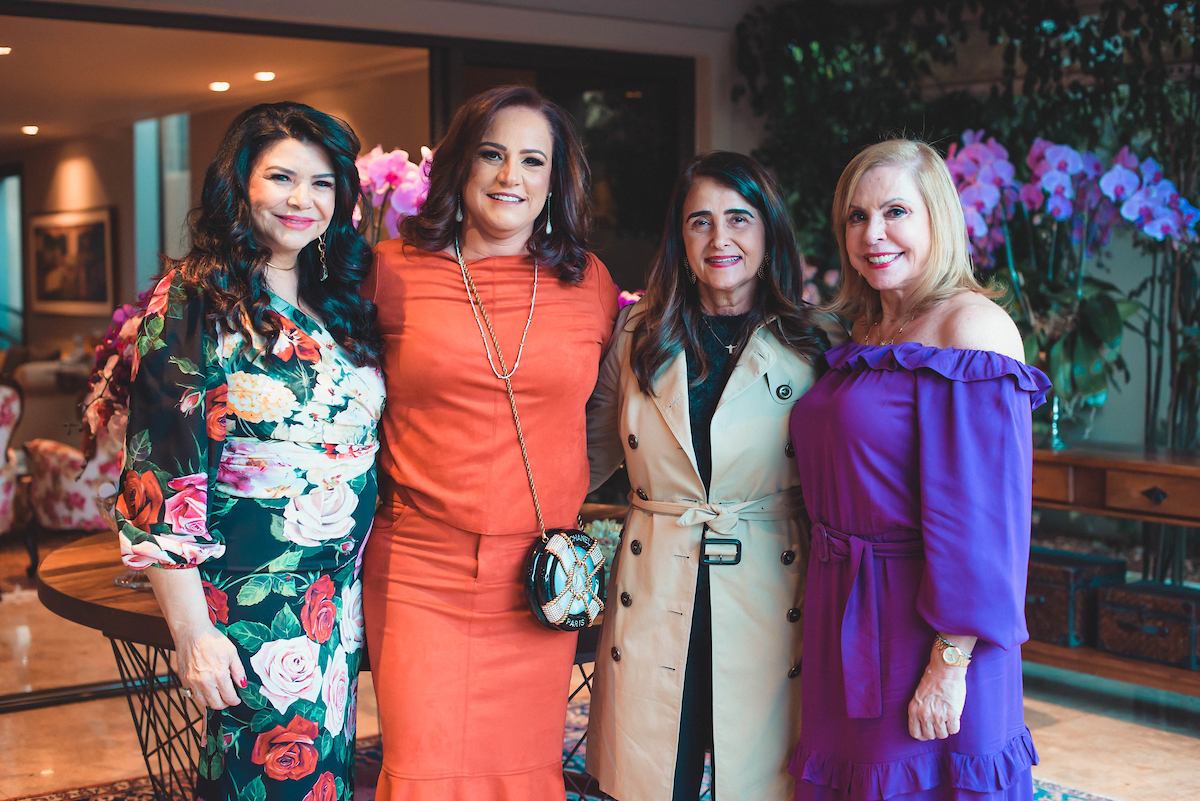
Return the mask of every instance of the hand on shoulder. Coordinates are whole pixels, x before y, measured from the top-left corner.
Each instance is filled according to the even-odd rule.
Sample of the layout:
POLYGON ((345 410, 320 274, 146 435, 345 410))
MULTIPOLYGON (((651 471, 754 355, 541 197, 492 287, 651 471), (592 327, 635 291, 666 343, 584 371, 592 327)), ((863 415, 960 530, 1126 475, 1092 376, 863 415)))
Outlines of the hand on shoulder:
POLYGON ((973 292, 965 292, 947 302, 952 306, 942 319, 938 329, 939 344, 943 347, 994 351, 1024 363, 1024 347, 1016 325, 1006 311, 992 300, 973 292))

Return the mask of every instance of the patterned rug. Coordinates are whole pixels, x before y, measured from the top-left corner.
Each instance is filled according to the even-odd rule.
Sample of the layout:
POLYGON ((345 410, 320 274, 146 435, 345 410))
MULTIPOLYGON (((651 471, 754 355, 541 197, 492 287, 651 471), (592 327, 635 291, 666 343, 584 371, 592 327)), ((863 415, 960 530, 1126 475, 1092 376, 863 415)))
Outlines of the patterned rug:
MULTIPOLYGON (((584 772, 586 742, 579 744, 587 726, 588 702, 575 702, 568 708, 567 723, 564 738, 564 772, 568 786, 567 801, 603 801, 606 797, 599 794, 584 772)), ((8 801, 154 801, 154 794, 148 776, 124 781, 13 799, 8 801)), ((373 801, 375 784, 382 760, 382 748, 378 736, 358 740, 356 759, 356 789, 353 801, 373 801)), ((1051 782, 1034 779, 1034 801, 1112 801, 1103 797, 1060 786, 1051 782)), ((700 798, 706 801, 710 798, 710 773, 707 764, 700 798)))

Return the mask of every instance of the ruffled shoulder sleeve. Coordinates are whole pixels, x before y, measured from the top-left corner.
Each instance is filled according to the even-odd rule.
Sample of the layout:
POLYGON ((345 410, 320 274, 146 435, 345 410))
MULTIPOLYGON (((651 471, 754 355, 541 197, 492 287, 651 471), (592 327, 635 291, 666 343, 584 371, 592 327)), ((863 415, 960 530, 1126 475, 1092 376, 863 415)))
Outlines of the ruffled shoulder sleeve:
POLYGON ((1009 377, 1021 391, 1028 394, 1032 410, 1043 404, 1052 384, 1046 375, 1036 368, 1031 367, 1002 354, 991 351, 932 347, 910 342, 886 346, 873 346, 849 342, 828 350, 826 358, 830 368, 848 373, 865 370, 927 372, 958 382, 977 382, 1009 377))

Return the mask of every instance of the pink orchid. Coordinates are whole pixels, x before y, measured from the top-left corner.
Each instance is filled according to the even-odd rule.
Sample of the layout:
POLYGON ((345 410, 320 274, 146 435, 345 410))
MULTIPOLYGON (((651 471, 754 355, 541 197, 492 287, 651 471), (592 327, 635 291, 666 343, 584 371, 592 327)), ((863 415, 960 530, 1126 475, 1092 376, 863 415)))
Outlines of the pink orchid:
POLYGON ((1116 162, 1113 167, 1101 177, 1099 184, 1101 190, 1111 201, 1120 202, 1137 190, 1140 184, 1138 174, 1116 162))
POLYGON ((1059 197, 1068 200, 1075 198, 1075 189, 1074 184, 1069 174, 1058 170, 1051 170, 1043 175, 1040 182, 1041 188, 1052 196, 1059 197))
POLYGON ((1084 167, 1083 159, 1077 151, 1066 145, 1054 145, 1046 149, 1045 156, 1052 169, 1072 176, 1082 171, 1084 167))

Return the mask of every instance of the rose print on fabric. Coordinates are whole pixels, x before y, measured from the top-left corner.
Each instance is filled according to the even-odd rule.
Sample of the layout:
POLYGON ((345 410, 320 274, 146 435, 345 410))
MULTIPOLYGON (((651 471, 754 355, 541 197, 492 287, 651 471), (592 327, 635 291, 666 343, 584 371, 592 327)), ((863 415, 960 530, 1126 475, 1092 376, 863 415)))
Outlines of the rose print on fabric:
POLYGON ((346 717, 350 681, 345 650, 339 646, 326 667, 321 693, 326 708, 324 726, 334 737, 341 733, 346 717))
POLYGON ((226 383, 208 390, 206 394, 206 431, 209 438, 215 441, 222 441, 226 439, 227 389, 226 383))
POLYGON ((314 785, 312 790, 304 797, 303 801, 337 801, 337 788, 335 778, 331 772, 324 772, 317 780, 314 785))
POLYGON ((165 521, 171 528, 174 533, 196 537, 210 538, 207 526, 207 474, 199 473, 170 480, 167 486, 177 492, 165 502, 165 521))
POLYGON ((362 602, 362 581, 356 580, 343 588, 341 595, 342 608, 339 628, 341 641, 341 645, 347 653, 355 653, 361 648, 364 640, 364 620, 362 602))
POLYGON ((320 646, 305 635, 294 638, 264 642, 259 650, 250 659, 252 667, 262 682, 261 691, 279 713, 284 714, 293 701, 299 699, 314 701, 319 697, 322 680, 322 672, 319 666, 320 646))
POLYGON ((332 632, 337 616, 336 605, 332 602, 335 592, 333 581, 327 574, 312 583, 306 593, 304 606, 300 616, 301 623, 307 636, 317 643, 323 643, 328 640, 332 632))
POLYGON ((202 586, 208 610, 210 620, 214 625, 218 622, 227 625, 229 612, 227 594, 208 581, 202 580, 202 586))
POLYGON ((117 511, 131 524, 140 529, 148 531, 153 524, 157 523, 163 501, 163 494, 157 478, 151 470, 141 474, 133 470, 127 470, 124 475, 122 492, 117 503, 117 511))
POLYGON ((315 547, 331 540, 341 539, 350 533, 354 526, 353 514, 358 504, 358 497, 346 483, 330 489, 316 489, 306 495, 291 499, 284 511, 285 525, 282 533, 290 541, 306 547, 315 547))
POLYGON ((299 716, 295 716, 286 728, 278 726, 258 736, 255 743, 252 756, 253 763, 263 765, 267 776, 278 781, 303 779, 314 771, 318 758, 318 752, 314 744, 318 734, 318 725, 299 716))
POLYGON ((320 352, 316 342, 287 318, 280 316, 281 329, 272 352, 277 357, 282 361, 288 361, 295 357, 303 361, 314 363, 320 360, 320 352))
POLYGON ((227 375, 227 407, 234 415, 249 423, 268 422, 280 422, 298 407, 296 396, 288 386, 282 382, 263 374, 238 371, 227 375))

